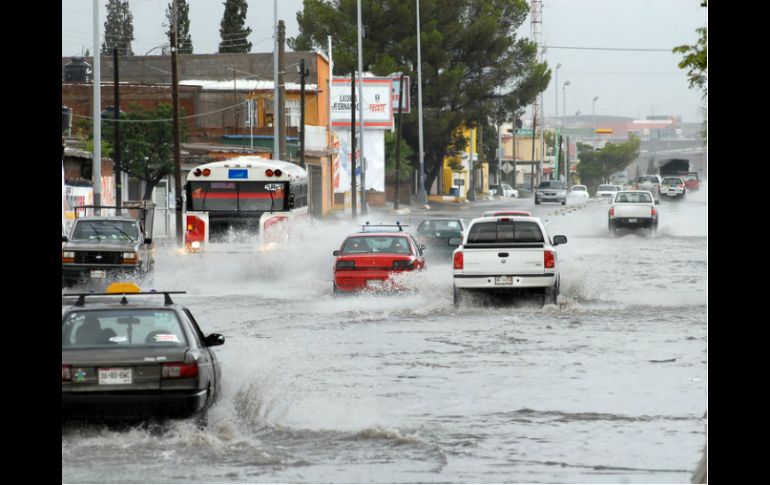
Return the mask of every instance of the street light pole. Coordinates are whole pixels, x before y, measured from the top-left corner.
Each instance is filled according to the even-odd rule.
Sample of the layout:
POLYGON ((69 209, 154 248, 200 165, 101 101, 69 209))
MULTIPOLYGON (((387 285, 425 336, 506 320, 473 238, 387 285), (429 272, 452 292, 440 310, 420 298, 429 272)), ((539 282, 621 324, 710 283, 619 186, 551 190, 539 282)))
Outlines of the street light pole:
MULTIPOLYGON (((558 63, 555 67, 555 80, 554 84, 555 88, 555 118, 558 118, 558 70, 561 66, 561 63, 558 63)), ((553 121, 556 122, 556 120, 553 121)))
POLYGON ((595 132, 596 129, 595 116, 595 103, 599 98, 600 97, 596 96, 593 98, 592 109, 592 126, 595 132))
POLYGON ((420 1, 416 0, 417 36, 417 65, 418 87, 418 115, 419 163, 417 199, 420 204, 427 204, 427 195, 425 190, 424 175, 423 119, 422 104, 422 87, 421 64, 420 15, 420 1))
POLYGON ((563 117, 566 117, 566 86, 570 85, 570 81, 568 80, 564 82, 563 87, 563 117))

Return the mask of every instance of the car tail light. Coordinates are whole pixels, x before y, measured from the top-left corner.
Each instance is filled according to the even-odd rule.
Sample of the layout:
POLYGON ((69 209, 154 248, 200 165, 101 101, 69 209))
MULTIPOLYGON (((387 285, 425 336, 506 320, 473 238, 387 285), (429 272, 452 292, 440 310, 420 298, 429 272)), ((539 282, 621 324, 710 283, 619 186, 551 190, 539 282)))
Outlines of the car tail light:
POLYGON ((544 267, 547 268, 554 268, 555 266, 555 258, 554 253, 555 252, 546 250, 545 252, 544 250, 544 267))
POLYGON ((269 177, 271 177, 275 174, 274 173, 272 169, 266 169, 265 171, 265 175, 269 177))
POLYGON ((336 269, 341 270, 351 269, 355 269, 355 261, 349 260, 343 260, 341 261, 337 261, 336 264, 336 269))
POLYGON ((183 378, 198 377, 198 366, 196 362, 190 363, 174 362, 176 363, 164 363, 162 369, 162 378, 183 378))
POLYGON ((75 252, 73 251, 62 251, 62 263, 74 263, 75 261, 75 252))
POLYGON ((615 215, 614 207, 611 207, 609 210, 609 217, 614 217, 615 215))
POLYGON ((654 216, 656 215, 656 210, 653 206, 653 208, 651 208, 651 215, 654 216))
POLYGON ((459 252, 454 253, 453 260, 453 269, 460 270, 464 269, 464 259, 463 252, 461 251, 457 251, 459 252))
POLYGON ((403 269, 401 270, 408 269, 412 269, 413 267, 413 261, 409 260, 395 260, 393 263, 393 269, 403 269))
POLYGON ((71 379, 71 366, 62 364, 62 381, 70 381, 71 379))

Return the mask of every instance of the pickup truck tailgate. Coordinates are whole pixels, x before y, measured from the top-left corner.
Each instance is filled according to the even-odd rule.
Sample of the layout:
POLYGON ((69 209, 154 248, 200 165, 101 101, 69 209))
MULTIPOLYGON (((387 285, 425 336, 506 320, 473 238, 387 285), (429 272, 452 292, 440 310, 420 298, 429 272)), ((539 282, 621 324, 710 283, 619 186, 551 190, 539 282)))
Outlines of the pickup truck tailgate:
POLYGON ((540 247, 492 248, 475 248, 464 251, 464 262, 463 275, 498 275, 521 274, 544 274, 544 248, 540 247))
POLYGON ((616 205, 614 208, 614 217, 627 218, 648 218, 652 217, 651 206, 649 205, 616 205))

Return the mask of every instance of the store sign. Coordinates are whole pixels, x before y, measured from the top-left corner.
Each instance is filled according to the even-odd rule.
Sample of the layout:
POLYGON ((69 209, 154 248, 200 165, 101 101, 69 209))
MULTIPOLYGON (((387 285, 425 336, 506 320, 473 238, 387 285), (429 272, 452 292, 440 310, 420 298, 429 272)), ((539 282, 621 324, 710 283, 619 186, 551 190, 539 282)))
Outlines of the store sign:
MULTIPOLYGON (((393 123, 393 112, 392 79, 380 77, 365 77, 363 81, 363 108, 364 128, 392 129, 393 123)), ((330 102, 331 106, 331 121, 333 127, 350 127, 351 122, 352 99, 350 78, 334 78, 332 82, 330 102)), ((356 126, 359 126, 359 102, 357 98, 355 107, 356 117, 356 126)), ((359 90, 358 86, 361 80, 356 78, 356 98, 359 90)))
MULTIPOLYGON (((398 113, 400 85, 400 75, 392 77, 392 83, 393 108, 395 113, 398 113)), ((402 107, 401 112, 406 113, 410 113, 410 106, 409 83, 409 76, 404 76, 404 86, 403 88, 404 98, 402 102, 402 107)))

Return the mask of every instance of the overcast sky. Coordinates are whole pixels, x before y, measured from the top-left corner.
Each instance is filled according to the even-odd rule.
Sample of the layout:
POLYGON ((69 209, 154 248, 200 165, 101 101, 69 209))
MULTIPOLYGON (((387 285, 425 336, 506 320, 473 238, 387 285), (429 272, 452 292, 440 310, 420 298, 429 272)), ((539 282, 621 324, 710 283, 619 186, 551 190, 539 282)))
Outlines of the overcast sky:
MULTIPOLYGON (((637 118, 653 115, 680 115, 686 123, 702 121, 699 109, 703 102, 698 91, 689 89, 686 74, 676 66, 682 56, 669 52, 672 47, 684 44, 694 45, 697 40, 695 29, 707 25, 707 8, 701 7, 701 0, 543 0, 543 42, 550 47, 543 56, 553 70, 558 62, 558 116, 564 113, 563 86, 565 81, 571 81, 566 88, 566 114, 590 115, 594 106, 596 115, 613 115, 637 118), (566 49, 560 47, 628 49, 666 49, 660 52, 566 49)), ((62 0, 62 56, 79 55, 87 48, 93 51, 93 0, 62 0)), ((167 41, 163 25, 169 0, 130 0, 135 39, 132 45, 135 54, 142 55, 167 41)), ((188 0, 190 7, 190 28, 195 53, 216 53, 219 41, 219 27, 224 9, 224 0, 188 0)), ((251 29, 252 52, 272 52, 273 0, 248 0, 247 24, 251 29)), ((298 35, 296 12, 302 8, 302 0, 278 0, 278 17, 286 22, 287 38, 298 35)), ((544 94, 543 105, 545 116, 556 115, 555 85, 553 81, 544 94)), ((107 0, 100 0, 100 29, 103 36, 107 0)), ((519 32, 520 36, 531 37, 529 19, 519 32)), ((272 78, 272 71, 265 78, 272 78)))

